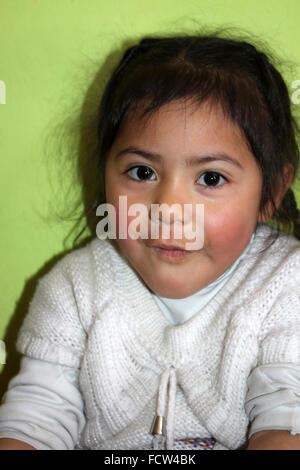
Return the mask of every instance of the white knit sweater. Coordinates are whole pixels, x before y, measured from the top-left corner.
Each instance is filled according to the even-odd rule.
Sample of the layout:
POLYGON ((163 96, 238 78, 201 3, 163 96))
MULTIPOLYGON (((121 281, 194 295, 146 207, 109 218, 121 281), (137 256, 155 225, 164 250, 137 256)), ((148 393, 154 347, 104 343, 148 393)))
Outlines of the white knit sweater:
POLYGON ((183 324, 175 326, 168 322, 143 282, 124 258, 109 241, 94 240, 85 247, 77 250, 66 256, 40 281, 18 339, 17 345, 20 352, 32 357, 80 369, 79 382, 85 405, 86 425, 77 443, 77 448, 106 449, 150 449, 153 445, 151 425, 156 414, 165 416, 168 448, 176 447, 177 439, 196 436, 213 437, 217 442, 216 448, 236 449, 245 442, 249 420, 245 410, 245 399, 249 374, 258 365, 290 363, 300 365, 300 296, 299 292, 300 242, 282 233, 273 246, 261 252, 268 245, 266 239, 273 229, 265 224, 258 224, 254 240, 246 256, 240 263, 228 281, 203 309, 183 324))

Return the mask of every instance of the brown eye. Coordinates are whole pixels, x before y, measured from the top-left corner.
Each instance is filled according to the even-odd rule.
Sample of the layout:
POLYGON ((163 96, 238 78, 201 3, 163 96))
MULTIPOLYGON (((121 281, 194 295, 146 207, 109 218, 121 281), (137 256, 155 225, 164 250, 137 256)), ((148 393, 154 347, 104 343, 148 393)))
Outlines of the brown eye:
POLYGON ((131 178, 138 181, 143 181, 151 179, 154 179, 150 177, 155 176, 155 175, 152 169, 146 166, 138 166, 130 168, 126 173, 129 175, 130 179, 131 178))
POLYGON ((202 182, 199 183, 207 187, 219 187, 223 185, 222 180, 227 180, 220 173, 213 171, 208 171, 204 173, 199 177, 198 181, 202 179, 203 177, 202 182), (221 184, 219 184, 220 182, 221 180, 221 184))

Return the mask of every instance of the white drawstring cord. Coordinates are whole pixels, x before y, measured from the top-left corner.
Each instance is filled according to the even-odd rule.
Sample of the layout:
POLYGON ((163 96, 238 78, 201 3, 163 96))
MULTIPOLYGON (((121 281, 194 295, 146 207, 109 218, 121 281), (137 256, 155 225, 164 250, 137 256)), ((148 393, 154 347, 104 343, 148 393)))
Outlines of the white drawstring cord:
POLYGON ((162 373, 159 386, 155 421, 152 430, 152 434, 154 434, 153 441, 153 446, 154 450, 161 450, 164 440, 164 430, 166 435, 166 440, 165 444, 167 449, 172 449, 174 440, 174 421, 175 411, 176 389, 176 373, 174 367, 171 366, 162 373), (163 429, 163 421, 166 417, 165 429, 163 429), (166 414, 166 407, 167 409, 167 417, 166 414))
POLYGON ((174 441, 174 426, 175 410, 176 388, 176 375, 175 370, 172 366, 169 373, 169 389, 168 406, 168 410, 166 426, 166 439, 167 437, 166 448, 169 449, 173 449, 174 441))

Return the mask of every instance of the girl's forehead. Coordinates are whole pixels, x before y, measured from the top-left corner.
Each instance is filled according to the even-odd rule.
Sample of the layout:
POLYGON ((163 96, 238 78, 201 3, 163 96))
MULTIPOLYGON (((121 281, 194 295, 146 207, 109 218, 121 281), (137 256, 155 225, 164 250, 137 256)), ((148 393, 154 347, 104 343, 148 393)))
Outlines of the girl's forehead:
POLYGON ((219 133, 220 138, 226 134, 234 139, 243 140, 248 145, 243 132, 239 125, 231 120, 224 112, 223 108, 219 104, 215 104, 211 102, 206 102, 198 104, 189 100, 176 100, 161 107, 153 112, 149 112, 143 115, 145 108, 141 106, 131 110, 128 114, 122 121, 117 136, 118 140, 125 140, 129 139, 139 140, 148 136, 152 138, 156 135, 163 139, 169 133, 176 140, 182 135, 203 135, 203 128, 207 132, 213 133, 216 139, 219 133))

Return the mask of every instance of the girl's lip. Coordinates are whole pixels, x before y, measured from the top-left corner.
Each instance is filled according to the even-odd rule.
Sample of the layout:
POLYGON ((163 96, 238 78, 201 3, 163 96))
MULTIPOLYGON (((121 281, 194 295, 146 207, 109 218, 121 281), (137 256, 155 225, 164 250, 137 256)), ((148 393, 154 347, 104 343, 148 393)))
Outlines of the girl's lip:
POLYGON ((188 251, 186 250, 185 249, 175 245, 153 245, 150 247, 155 248, 157 248, 170 251, 171 250, 184 251, 188 251))
POLYGON ((169 245, 153 245, 149 247, 153 249, 159 254, 159 255, 170 258, 175 258, 180 259, 178 258, 183 258, 192 253, 194 251, 190 251, 179 248, 175 246, 169 245))

